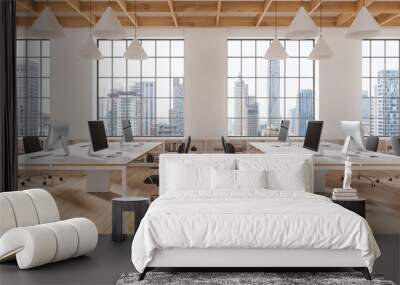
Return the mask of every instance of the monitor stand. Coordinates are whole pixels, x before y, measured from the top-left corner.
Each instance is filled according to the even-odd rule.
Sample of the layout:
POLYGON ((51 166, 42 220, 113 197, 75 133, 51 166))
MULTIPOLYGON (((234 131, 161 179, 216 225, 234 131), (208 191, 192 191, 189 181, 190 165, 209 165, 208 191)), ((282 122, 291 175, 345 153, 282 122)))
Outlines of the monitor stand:
POLYGON ((350 145, 352 140, 352 137, 350 136, 348 136, 346 137, 341 153, 347 156, 354 157, 358 157, 360 156, 360 152, 352 152, 354 153, 349 152, 350 145))
POLYGON ((64 152, 64 156, 69 156, 70 152, 68 144, 68 142, 64 136, 62 136, 58 139, 60 139, 64 152))
POLYGON ((93 151, 93 147, 91 143, 90 146, 89 146, 87 154, 92 157, 102 158, 104 155, 100 154, 97 153, 97 154, 93 151))

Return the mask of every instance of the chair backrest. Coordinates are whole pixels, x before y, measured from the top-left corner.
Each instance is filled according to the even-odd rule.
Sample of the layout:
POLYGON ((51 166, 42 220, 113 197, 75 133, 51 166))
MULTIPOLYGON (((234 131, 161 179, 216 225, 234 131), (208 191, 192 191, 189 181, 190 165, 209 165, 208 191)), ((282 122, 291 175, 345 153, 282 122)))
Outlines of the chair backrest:
POLYGON ((223 135, 222 137, 221 135, 221 140, 224 151, 224 153, 227 153, 225 140, 223 135))
POLYGON ((36 152, 44 150, 43 149, 42 145, 38 136, 24 136, 23 139, 23 144, 25 153, 31 153, 36 152))
POLYGON ((396 156, 400 156, 400 136, 392 136, 391 138, 391 142, 392 148, 394 152, 394 153, 396 156))
POLYGON ((379 144, 379 137, 375 136, 368 136, 366 140, 366 149, 369 151, 377 152, 379 144))
POLYGON ((186 144, 185 151, 185 153, 188 153, 190 149, 191 141, 191 136, 188 136, 187 140, 185 144, 186 144))
POLYGON ((46 190, 40 189, 30 189, 30 190, 6 192, 0 193, 0 206, 1 214, 0 233, 0 237, 9 230, 16 227, 22 227, 59 221, 60 219, 58 208, 53 198, 46 190))
POLYGON ((183 154, 181 153, 185 153, 185 143, 181 143, 178 148, 178 153, 183 154))
POLYGON ((225 152, 227 153, 234 154, 236 153, 234 145, 230 143, 226 143, 225 146, 225 152))

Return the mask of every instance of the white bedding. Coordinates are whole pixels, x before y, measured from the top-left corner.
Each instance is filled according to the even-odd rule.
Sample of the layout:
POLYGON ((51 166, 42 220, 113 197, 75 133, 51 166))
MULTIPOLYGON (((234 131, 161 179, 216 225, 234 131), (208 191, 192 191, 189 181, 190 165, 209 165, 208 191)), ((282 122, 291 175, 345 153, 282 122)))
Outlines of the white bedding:
POLYGON ((296 191, 269 191, 265 189, 243 189, 239 191, 228 191, 218 190, 218 192, 198 191, 171 192, 163 195, 153 202, 141 223, 134 238, 132 246, 132 261, 136 269, 141 273, 152 258, 155 249, 178 248, 242 248, 305 249, 356 249, 360 251, 367 267, 372 271, 374 260, 381 254, 367 222, 360 216, 351 212, 332 202, 326 197, 309 193, 296 191))

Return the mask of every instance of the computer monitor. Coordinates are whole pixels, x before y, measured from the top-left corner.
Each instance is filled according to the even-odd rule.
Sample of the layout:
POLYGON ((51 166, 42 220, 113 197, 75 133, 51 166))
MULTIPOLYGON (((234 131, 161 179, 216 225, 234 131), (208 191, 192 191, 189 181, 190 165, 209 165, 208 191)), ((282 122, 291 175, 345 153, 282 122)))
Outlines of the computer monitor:
POLYGON ((103 121, 88 121, 89 130, 90 134, 92 147, 92 151, 95 152, 108 148, 108 143, 105 129, 103 121))
POLYGON ((130 120, 122 120, 122 124, 123 138, 125 142, 131 142, 133 141, 133 137, 131 125, 130 120))
POLYGON ((312 150, 313 151, 318 152, 320 140, 322 132, 323 125, 323 121, 309 121, 307 127, 306 133, 304 141, 303 148, 312 150))
POLYGON ((278 140, 282 142, 284 142, 288 141, 289 134, 290 120, 282 120, 281 122, 279 134, 278 140))
POLYGON ((69 135, 69 127, 68 123, 60 121, 51 121, 49 129, 48 136, 46 140, 44 149, 45 151, 49 151, 57 149, 61 147, 62 147, 64 151, 64 155, 69 155, 68 139, 69 135))
POLYGON ((344 154, 348 154, 351 145, 355 147, 357 151, 366 151, 365 139, 364 138, 363 134, 362 125, 360 121, 341 121, 341 128, 343 133, 345 137, 345 141, 342 149, 342 153, 344 154))

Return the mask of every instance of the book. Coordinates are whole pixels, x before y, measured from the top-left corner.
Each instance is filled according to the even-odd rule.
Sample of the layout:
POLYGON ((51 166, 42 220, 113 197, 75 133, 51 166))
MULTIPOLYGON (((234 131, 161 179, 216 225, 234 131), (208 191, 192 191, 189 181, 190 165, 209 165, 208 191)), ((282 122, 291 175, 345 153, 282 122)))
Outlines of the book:
POLYGON ((333 191, 335 193, 357 193, 357 189, 352 188, 350 189, 334 188, 333 191))

